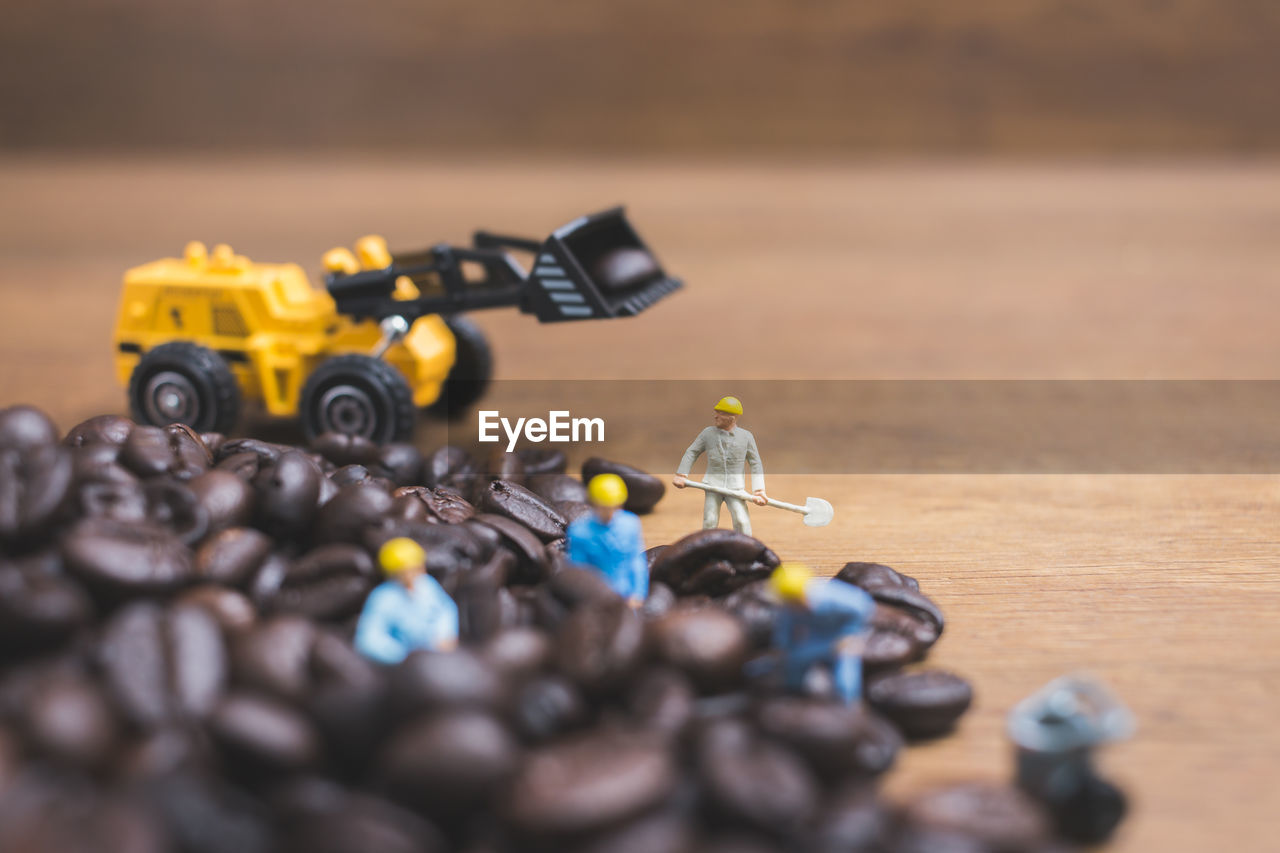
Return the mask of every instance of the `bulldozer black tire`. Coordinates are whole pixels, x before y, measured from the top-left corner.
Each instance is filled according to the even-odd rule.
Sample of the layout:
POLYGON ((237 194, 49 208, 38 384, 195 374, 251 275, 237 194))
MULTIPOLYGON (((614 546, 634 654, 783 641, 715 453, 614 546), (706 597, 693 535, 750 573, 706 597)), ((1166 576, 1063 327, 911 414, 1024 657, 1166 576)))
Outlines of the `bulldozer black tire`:
POLYGON ((237 421, 240 404, 239 387, 226 361, 212 349, 185 341, 174 341, 156 346, 143 355, 130 377, 129 398, 133 419, 139 423, 162 427, 174 423, 183 423, 198 432, 229 433, 237 421))
POLYGON ((452 419, 460 418, 472 405, 484 396, 493 374, 493 354, 486 336, 479 326, 466 317, 453 316, 444 318, 455 339, 456 345, 455 361, 445 381, 439 398, 427 408, 431 414, 452 419))
POLYGON ((380 444, 410 440, 413 431, 415 410, 408 382, 398 370, 383 360, 365 355, 345 355, 331 358, 320 365, 307 380, 302 390, 299 413, 304 432, 310 441, 327 432, 335 432, 362 436, 380 444))

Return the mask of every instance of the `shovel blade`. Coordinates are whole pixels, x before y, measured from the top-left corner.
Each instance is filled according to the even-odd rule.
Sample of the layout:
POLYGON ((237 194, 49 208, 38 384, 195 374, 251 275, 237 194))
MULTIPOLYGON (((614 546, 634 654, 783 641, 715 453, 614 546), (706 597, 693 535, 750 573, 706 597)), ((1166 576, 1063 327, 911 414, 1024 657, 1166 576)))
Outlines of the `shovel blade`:
POLYGON ((803 522, 806 526, 819 527, 828 525, 833 518, 834 513, 832 505, 824 499, 809 496, 806 500, 803 522))

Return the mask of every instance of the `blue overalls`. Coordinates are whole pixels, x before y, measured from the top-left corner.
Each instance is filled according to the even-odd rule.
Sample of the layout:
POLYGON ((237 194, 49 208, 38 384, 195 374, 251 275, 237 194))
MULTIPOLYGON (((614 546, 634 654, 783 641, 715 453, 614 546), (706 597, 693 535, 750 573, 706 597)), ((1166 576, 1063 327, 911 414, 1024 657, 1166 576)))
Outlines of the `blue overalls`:
POLYGON ((825 662, 831 665, 837 692, 847 704, 859 701, 861 694, 862 669, 860 650, 850 649, 847 641, 866 633, 875 608, 874 599, 862 589, 842 581, 833 580, 811 580, 806 588, 807 607, 799 605, 784 606, 778 614, 774 630, 774 646, 782 656, 782 664, 787 688, 793 690, 801 689, 807 672, 814 664, 825 662))
POLYGON ((641 522, 635 514, 618 508, 613 514, 608 524, 603 523, 594 512, 579 518, 569 525, 567 532, 568 557, 571 562, 596 568, 602 572, 612 589, 624 598, 644 600, 648 595, 649 578, 647 562, 645 555, 641 522))

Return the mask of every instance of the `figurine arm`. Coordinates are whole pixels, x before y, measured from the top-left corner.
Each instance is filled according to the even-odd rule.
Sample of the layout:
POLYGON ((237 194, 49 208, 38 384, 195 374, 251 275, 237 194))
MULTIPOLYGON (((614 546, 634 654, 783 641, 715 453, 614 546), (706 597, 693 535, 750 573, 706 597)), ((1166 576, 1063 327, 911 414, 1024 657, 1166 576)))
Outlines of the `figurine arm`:
POLYGON ((705 435, 705 430, 698 435, 685 452, 677 469, 676 473, 682 476, 688 476, 693 465, 699 456, 706 450, 705 435))
POLYGON ((746 459, 751 473, 752 491, 758 494, 763 494, 765 490, 765 482, 762 461, 754 437, 752 435, 748 441, 746 452, 746 459))

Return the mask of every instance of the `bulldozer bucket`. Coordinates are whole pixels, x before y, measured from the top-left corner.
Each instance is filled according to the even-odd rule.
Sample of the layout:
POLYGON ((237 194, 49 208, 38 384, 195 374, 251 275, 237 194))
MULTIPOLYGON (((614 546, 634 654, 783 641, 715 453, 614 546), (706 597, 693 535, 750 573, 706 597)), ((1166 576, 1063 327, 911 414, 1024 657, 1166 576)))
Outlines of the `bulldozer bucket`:
POLYGON ((536 315, 541 322, 612 318, 638 314, 683 286, 681 281, 667 275, 656 258, 630 225, 622 208, 618 207, 577 219, 558 229, 539 246, 527 283, 521 310, 536 315))

